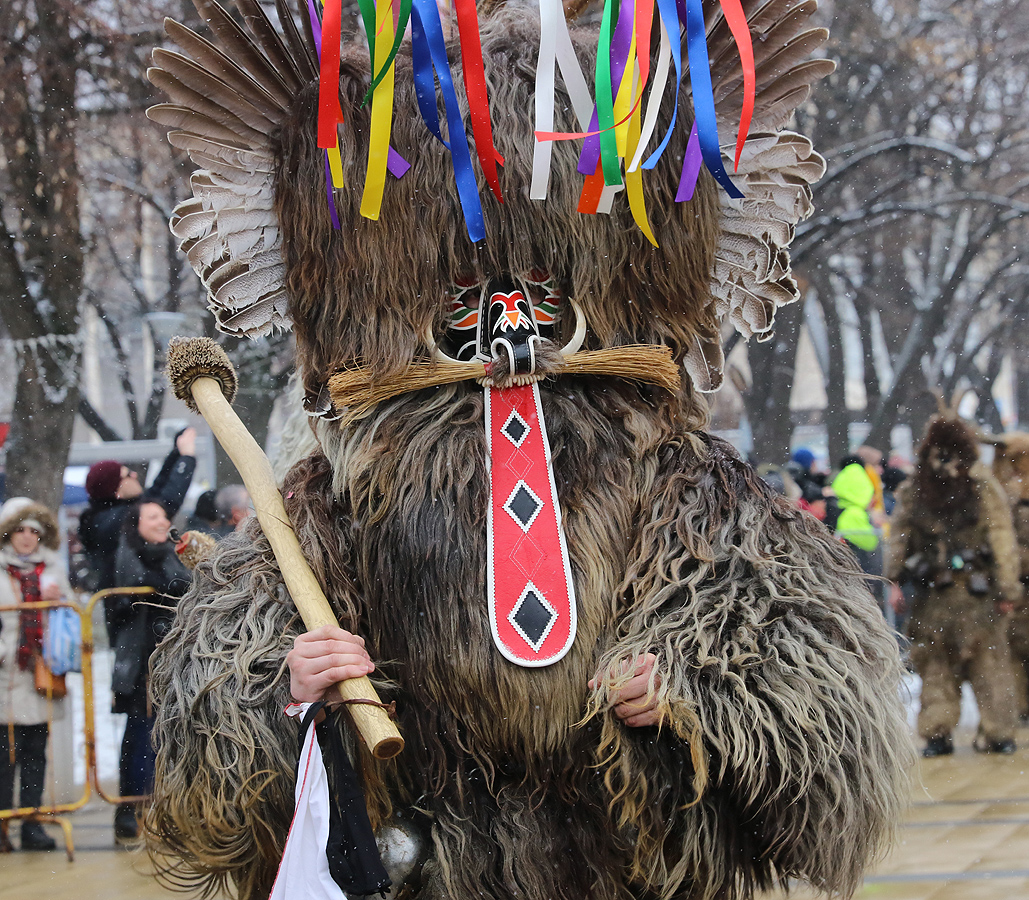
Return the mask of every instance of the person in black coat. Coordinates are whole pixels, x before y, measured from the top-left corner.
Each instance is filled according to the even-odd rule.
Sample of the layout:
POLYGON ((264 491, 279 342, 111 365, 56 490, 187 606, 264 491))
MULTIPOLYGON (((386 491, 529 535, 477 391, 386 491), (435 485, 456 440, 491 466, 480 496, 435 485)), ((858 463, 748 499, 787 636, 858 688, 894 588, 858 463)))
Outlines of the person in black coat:
MULTIPOLYGON (((190 426, 176 436, 175 443, 150 488, 143 489, 136 472, 114 460, 105 460, 94 464, 87 475, 86 487, 91 503, 80 517, 78 533, 93 576, 93 591, 115 587, 115 556, 125 516, 131 504, 143 500, 159 502, 169 517, 174 516, 182 505, 193 476, 196 464, 195 455, 196 431, 190 426)), ((111 615, 110 604, 105 603, 105 621, 111 646, 116 643, 117 624, 111 615)))
MULTIPOLYGON (((115 587, 148 587, 157 592, 151 596, 126 595, 111 597, 107 612, 114 626, 114 666, 112 675, 113 711, 128 716, 121 750, 120 769, 120 795, 124 797, 143 796, 153 791, 154 754, 151 738, 153 715, 147 693, 150 657, 173 623, 175 605, 190 585, 190 574, 175 553, 174 545, 168 540, 170 523, 162 505, 156 501, 145 501, 127 506, 115 558, 115 587)), ((132 840, 139 835, 134 805, 124 802, 118 808, 115 818, 115 836, 118 841, 132 840)))

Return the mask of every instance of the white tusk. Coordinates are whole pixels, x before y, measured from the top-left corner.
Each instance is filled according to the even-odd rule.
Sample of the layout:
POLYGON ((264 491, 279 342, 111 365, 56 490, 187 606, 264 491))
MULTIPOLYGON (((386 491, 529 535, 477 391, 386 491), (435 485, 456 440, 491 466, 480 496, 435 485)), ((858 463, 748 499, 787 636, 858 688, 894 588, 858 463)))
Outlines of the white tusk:
POLYGON ((430 354, 436 361, 452 365, 467 367, 472 367, 481 366, 481 362, 466 360, 459 360, 448 355, 440 349, 436 343, 429 326, 427 326, 422 334, 422 338, 430 350, 430 354))
POLYGON ((569 301, 576 315, 576 328, 575 332, 570 340, 561 351, 562 356, 569 357, 580 350, 584 342, 586 331, 586 320, 583 311, 574 299, 569 298, 569 301))

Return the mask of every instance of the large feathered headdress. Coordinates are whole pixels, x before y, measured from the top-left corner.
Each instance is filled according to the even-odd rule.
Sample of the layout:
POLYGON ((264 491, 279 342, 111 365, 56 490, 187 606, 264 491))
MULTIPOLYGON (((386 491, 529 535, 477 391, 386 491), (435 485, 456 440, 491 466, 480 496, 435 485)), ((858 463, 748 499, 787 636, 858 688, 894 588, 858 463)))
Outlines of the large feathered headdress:
POLYGON ((296 21, 285 0, 276 0, 277 30, 257 0, 235 0, 243 24, 212 0, 194 0, 212 40, 170 20, 167 32, 185 53, 157 49, 150 77, 172 100, 149 110, 150 118, 173 129, 168 138, 200 167, 191 180, 194 197, 177 207, 171 228, 204 284, 220 328, 236 335, 258 336, 293 325, 309 395, 337 372, 359 366, 382 377, 394 376, 428 355, 447 320, 455 285, 543 271, 562 295, 575 298, 590 327, 586 345, 594 350, 634 344, 665 345, 701 390, 713 390, 721 381, 720 321, 726 316, 746 337, 770 335, 777 307, 797 298, 787 250, 796 223, 811 212, 811 187, 825 165, 804 136, 779 130, 833 63, 811 57, 827 33, 807 26, 816 0, 656 0, 607 0, 599 30, 568 28, 557 0, 540 0, 538 8, 510 2, 476 13, 474 0, 455 0, 453 39, 447 39, 436 0, 361 0, 364 40, 346 40, 338 0, 306 0, 296 21), (400 40, 410 22, 409 50, 400 40))

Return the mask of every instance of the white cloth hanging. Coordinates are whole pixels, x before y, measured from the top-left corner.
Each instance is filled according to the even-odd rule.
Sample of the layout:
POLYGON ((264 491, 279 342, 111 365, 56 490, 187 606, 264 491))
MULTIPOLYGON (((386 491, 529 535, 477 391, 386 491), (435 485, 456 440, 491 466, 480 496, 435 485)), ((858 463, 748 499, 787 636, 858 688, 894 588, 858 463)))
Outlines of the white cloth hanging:
MULTIPOLYGON (((333 879, 329 871, 326 850, 329 835, 330 815, 328 780, 313 721, 307 731, 298 765, 295 795, 295 811, 276 878, 268 900, 347 900, 346 896, 333 879)), ((302 720, 311 704, 289 704, 284 713, 302 720)))

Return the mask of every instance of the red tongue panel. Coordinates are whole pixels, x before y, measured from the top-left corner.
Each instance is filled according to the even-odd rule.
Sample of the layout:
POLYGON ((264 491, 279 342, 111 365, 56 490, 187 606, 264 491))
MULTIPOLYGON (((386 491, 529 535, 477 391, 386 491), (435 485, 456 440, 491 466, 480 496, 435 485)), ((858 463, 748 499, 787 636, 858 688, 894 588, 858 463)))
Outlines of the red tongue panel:
POLYGON ((500 651, 510 661, 528 667, 546 666, 560 660, 571 646, 577 628, 574 591, 538 388, 537 384, 501 389, 485 387, 485 410, 490 468, 490 502, 488 524, 488 595, 493 637, 500 651))

